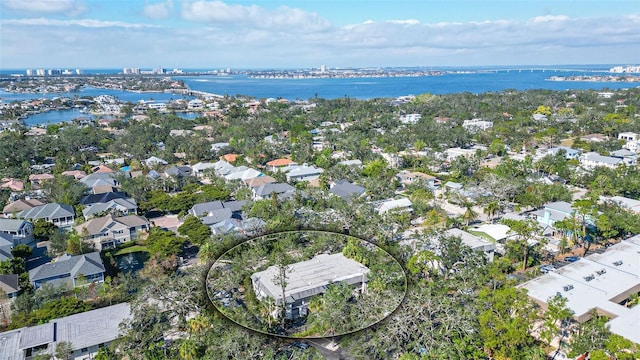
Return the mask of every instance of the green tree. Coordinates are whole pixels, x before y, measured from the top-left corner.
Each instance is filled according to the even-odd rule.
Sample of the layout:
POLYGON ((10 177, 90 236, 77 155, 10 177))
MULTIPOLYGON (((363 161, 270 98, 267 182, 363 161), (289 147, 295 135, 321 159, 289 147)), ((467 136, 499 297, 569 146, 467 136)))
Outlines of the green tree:
POLYGON ((573 313, 574 312, 567 307, 567 298, 556 295, 548 300, 547 305, 547 309, 544 314, 540 333, 541 337, 549 347, 553 340, 560 332, 562 330, 561 325, 572 317, 573 313))
POLYGON ((65 360, 69 360, 73 351, 72 343, 63 341, 62 342, 58 342, 56 345, 55 355, 56 359, 65 360))
POLYGON ((36 219, 33 223, 33 229, 34 236, 38 238, 45 239, 49 238, 57 229, 57 227, 51 223, 44 220, 45 219, 39 218, 41 219, 36 219))
POLYGON ((182 225, 178 228, 178 232, 180 235, 187 236, 191 243, 201 245, 205 243, 211 236, 211 229, 206 225, 202 223, 200 219, 194 216, 189 215, 185 219, 182 225))
POLYGON ((527 354, 529 349, 536 343, 530 333, 534 321, 537 316, 534 308, 528 299, 525 290, 509 287, 505 287, 494 290, 483 289, 479 294, 479 299, 483 304, 483 308, 478 317, 480 330, 479 335, 483 342, 485 351, 489 357, 494 358, 515 359, 528 358, 527 354))
POLYGON ((151 254, 157 254, 162 260, 172 255, 178 254, 185 242, 185 240, 179 237, 173 232, 157 228, 151 228, 148 236, 145 241, 145 245, 151 254))

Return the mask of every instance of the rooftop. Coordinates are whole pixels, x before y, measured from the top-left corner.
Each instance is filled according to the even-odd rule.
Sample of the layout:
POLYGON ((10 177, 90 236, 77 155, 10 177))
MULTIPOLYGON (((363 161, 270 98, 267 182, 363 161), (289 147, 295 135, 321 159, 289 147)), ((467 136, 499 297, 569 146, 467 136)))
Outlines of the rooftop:
MULTIPOLYGON (((322 293, 330 283, 341 282, 346 282, 350 284, 355 284, 366 280, 365 275, 370 272, 368 268, 352 259, 347 258, 341 253, 335 254, 320 254, 309 260, 288 265, 288 278, 285 290, 286 302, 292 302, 298 299, 322 293)), ((282 300, 281 287, 273 283, 278 271, 276 266, 270 266, 266 270, 254 273, 251 277, 255 287, 257 285, 264 296, 268 296, 276 300, 279 304, 282 300)))

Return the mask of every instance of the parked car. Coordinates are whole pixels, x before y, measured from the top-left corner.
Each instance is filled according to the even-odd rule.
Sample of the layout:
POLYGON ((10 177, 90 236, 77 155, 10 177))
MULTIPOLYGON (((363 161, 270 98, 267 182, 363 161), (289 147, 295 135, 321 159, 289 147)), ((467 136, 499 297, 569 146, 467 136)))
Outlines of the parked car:
POLYGON ((579 260, 581 258, 577 256, 566 256, 568 257, 564 257, 564 261, 571 262, 575 262, 579 260))
POLYGON ((541 273, 546 274, 546 273, 555 271, 557 269, 552 265, 541 265, 540 268, 541 273))

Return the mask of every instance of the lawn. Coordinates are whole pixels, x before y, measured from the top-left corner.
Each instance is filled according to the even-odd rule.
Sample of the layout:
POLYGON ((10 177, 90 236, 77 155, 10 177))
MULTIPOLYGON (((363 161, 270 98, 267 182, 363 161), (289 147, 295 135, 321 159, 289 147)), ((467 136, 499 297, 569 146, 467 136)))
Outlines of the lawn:
POLYGON ((138 245, 134 245, 120 250, 115 253, 114 256, 117 256, 141 251, 148 252, 147 248, 144 246, 138 245))

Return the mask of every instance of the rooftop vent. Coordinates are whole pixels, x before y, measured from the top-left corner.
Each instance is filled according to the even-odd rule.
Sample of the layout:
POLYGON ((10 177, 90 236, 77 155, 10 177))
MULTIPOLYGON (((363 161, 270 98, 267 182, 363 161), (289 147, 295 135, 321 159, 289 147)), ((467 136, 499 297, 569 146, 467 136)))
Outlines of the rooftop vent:
POLYGON ((622 260, 619 260, 612 263, 614 264, 612 265, 619 266, 623 264, 623 261, 622 260))
POLYGON ((567 284, 569 285, 565 285, 563 288, 565 292, 567 292, 573 289, 575 287, 571 284, 567 284))
POLYGON ((598 276, 602 275, 606 273, 606 269, 603 268, 597 271, 596 272, 598 276))
POLYGON ((596 277, 592 274, 589 275, 583 278, 587 281, 588 282, 594 279, 596 277))

